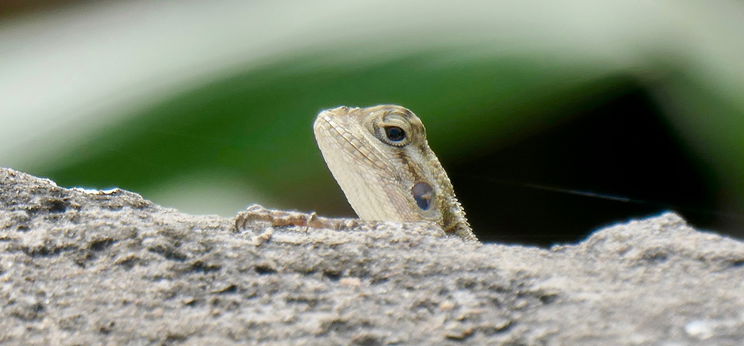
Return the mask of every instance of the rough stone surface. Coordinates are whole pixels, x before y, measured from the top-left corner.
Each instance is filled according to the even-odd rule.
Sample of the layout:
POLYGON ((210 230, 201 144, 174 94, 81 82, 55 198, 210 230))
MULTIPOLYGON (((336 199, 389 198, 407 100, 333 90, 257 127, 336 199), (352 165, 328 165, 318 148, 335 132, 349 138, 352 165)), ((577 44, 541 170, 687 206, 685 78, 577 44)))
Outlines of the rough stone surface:
POLYGON ((440 230, 407 229, 393 223, 366 231, 330 231, 291 227, 268 229, 263 226, 236 232, 230 219, 189 215, 158 206, 122 189, 106 192, 59 188, 53 182, 8 169, 0 169, 0 344, 228 344, 247 343, 292 344, 541 344, 586 344, 739 345, 744 338, 744 243, 690 228, 678 215, 666 214, 597 231, 582 243, 545 249, 493 244, 476 244, 431 235, 440 230))

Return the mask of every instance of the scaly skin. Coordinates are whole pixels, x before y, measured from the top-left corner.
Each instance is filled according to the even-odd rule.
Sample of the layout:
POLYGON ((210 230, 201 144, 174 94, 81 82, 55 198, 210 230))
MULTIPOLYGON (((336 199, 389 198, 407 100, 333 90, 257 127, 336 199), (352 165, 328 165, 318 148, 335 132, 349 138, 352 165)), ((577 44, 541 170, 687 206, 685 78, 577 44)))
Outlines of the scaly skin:
POLYGON ((366 108, 339 107, 321 112, 315 121, 314 130, 317 143, 330 170, 344 192, 348 201, 361 219, 366 220, 397 221, 401 222, 424 221, 435 222, 448 234, 453 234, 467 240, 477 240, 468 223, 463 209, 456 197, 450 181, 439 161, 428 145, 424 125, 414 113, 404 107, 393 105, 380 105, 366 108))

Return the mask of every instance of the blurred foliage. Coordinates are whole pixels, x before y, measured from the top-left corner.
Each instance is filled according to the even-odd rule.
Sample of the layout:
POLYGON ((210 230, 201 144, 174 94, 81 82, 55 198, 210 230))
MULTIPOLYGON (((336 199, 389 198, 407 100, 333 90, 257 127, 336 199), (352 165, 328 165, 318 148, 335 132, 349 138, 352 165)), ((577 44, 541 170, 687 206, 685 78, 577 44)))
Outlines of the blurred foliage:
MULTIPOLYGON (((313 140, 311 126, 317 111, 339 105, 366 106, 384 103, 402 104, 417 113, 427 126, 430 143, 444 163, 474 159, 567 122, 580 110, 599 106, 623 92, 631 79, 653 96, 664 119, 693 163, 702 165, 707 178, 722 189, 712 192, 727 213, 744 211, 744 100, 738 96, 744 87, 741 34, 744 21, 732 20, 743 6, 723 1, 702 9, 693 2, 660 2, 649 8, 571 1, 582 13, 558 6, 538 16, 527 5, 477 3, 457 8, 459 16, 450 16, 451 9, 424 8, 431 16, 410 17, 410 28, 394 20, 371 22, 360 19, 372 9, 405 17, 406 10, 418 13, 418 7, 400 5, 399 12, 386 12, 372 2, 346 7, 361 18, 337 17, 355 25, 336 28, 326 12, 344 6, 327 4, 305 13, 295 4, 219 2, 232 17, 222 21, 212 12, 200 15, 206 3, 186 2, 180 5, 119 2, 97 13, 105 24, 112 12, 124 47, 133 47, 134 53, 87 71, 73 63, 101 51, 102 57, 120 57, 118 42, 67 40, 72 56, 64 65, 47 65, 43 40, 23 46, 24 37, 36 39, 40 29, 19 19, 0 27, 0 49, 14 53, 5 66, 37 60, 74 82, 102 74, 101 90, 112 90, 111 101, 94 92, 76 96, 57 118, 34 103, 48 95, 59 96, 67 84, 49 77, 49 89, 38 90, 39 97, 6 109, 5 151, 0 147, 0 164, 48 177, 65 186, 120 187, 138 192, 150 199, 191 212, 231 215, 249 203, 351 216, 351 211, 326 169, 313 140), (265 45, 266 51, 252 51, 253 46, 237 47, 241 41, 262 43, 273 31, 243 31, 240 9, 256 7, 256 13, 245 11, 246 18, 276 20, 275 31, 303 21, 326 35, 315 42, 281 36, 265 45), (128 23, 128 11, 151 14, 173 5, 171 16, 147 17, 151 22, 164 21, 157 29, 170 28, 172 20, 203 36, 186 37, 177 30, 168 33, 139 31, 139 22, 128 23), (122 75, 155 73, 146 81, 134 80, 122 94, 132 94, 130 104, 118 104, 116 92, 122 75), (147 62, 183 67, 182 73, 195 75, 190 80, 170 71, 160 73, 147 62), (102 107, 69 121, 83 130, 73 130, 64 117, 82 110, 81 104, 102 107), (23 133, 21 122, 25 119, 39 121, 38 131, 23 133), (10 144, 25 143, 29 136, 37 146, 21 144, 20 151, 6 149, 10 144), (438 17, 447 35, 425 29, 436 27, 438 17), (185 53, 204 56, 203 60, 181 60, 185 53), (154 34, 164 35, 146 45, 136 46, 154 34), (487 16, 514 16, 508 24, 487 16), (151 48, 162 45, 162 60, 151 48), (203 26, 188 26, 195 17, 203 26)), ((38 27, 57 28, 56 20, 69 20, 73 32, 86 13, 46 13, 38 27)), ((0 63, 0 91, 21 88, 3 68, 0 63)), ((96 31, 96 23, 82 26, 80 37, 96 31)), ((103 5, 82 2, 77 10, 103 5)), ((29 76, 29 86, 41 79, 45 76, 29 76)), ((268 21, 252 24, 261 30, 268 21)))
POLYGON ((319 110, 340 105, 366 106, 383 103, 404 104, 423 117, 430 133, 430 142, 444 158, 529 134, 529 129, 550 124, 555 113, 547 110, 598 94, 613 85, 602 74, 582 66, 548 66, 527 56, 496 59, 463 58, 457 53, 460 49, 416 53, 384 61, 324 64, 334 53, 305 56, 274 63, 259 70, 251 70, 180 95, 138 114, 133 115, 115 126, 98 132, 84 145, 32 169, 53 176, 60 184, 104 187, 113 183, 147 195, 165 181, 202 172, 224 176, 240 177, 242 184, 268 193, 279 207, 313 209, 327 207, 320 196, 338 195, 312 138, 312 121, 319 110))

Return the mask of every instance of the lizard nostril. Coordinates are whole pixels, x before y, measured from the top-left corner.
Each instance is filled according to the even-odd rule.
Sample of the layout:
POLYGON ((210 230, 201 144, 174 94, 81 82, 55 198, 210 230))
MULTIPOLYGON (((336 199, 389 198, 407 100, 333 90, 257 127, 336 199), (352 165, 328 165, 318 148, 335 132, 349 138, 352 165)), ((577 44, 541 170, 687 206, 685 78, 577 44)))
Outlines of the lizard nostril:
POLYGON ((414 198, 419 208, 423 210, 427 210, 431 207, 431 203, 434 197, 435 193, 432 187, 427 183, 423 182, 419 182, 414 185, 411 191, 414 198))

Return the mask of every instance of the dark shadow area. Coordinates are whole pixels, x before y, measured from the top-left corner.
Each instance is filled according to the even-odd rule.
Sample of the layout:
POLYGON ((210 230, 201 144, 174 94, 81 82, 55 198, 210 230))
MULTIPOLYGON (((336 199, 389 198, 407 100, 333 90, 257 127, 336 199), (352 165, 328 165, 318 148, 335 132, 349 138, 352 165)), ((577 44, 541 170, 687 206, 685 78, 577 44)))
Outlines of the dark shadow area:
POLYGON ((720 216, 715 214, 718 207, 713 193, 717 189, 703 175, 697 162, 685 152, 653 101, 641 86, 630 85, 626 90, 610 101, 566 117, 567 121, 495 150, 471 155, 466 162, 444 162, 459 196, 468 213, 470 221, 481 240, 546 246, 550 244, 579 241, 595 229, 632 218, 647 217, 670 209, 678 212, 693 225, 702 229, 711 228, 720 216))

